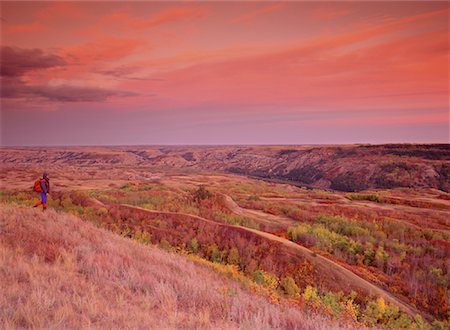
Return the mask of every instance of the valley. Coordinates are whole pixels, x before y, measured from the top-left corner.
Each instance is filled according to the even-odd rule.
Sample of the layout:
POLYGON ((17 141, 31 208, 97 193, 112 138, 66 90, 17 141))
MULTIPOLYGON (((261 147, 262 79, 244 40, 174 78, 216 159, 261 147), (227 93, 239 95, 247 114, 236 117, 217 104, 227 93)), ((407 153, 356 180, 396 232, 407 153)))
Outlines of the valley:
MULTIPOLYGON (((354 191, 340 191, 324 187, 302 186, 301 181, 282 183, 255 177, 254 173, 247 175, 211 164, 220 164, 224 151, 234 147, 205 147, 175 147, 161 154, 161 148, 136 147, 137 153, 130 152, 128 147, 84 147, 68 148, 7 148, 1 149, 2 183, 1 203, 31 205, 36 198, 30 187, 43 167, 50 172, 52 186, 49 207, 58 211, 71 213, 95 225, 144 244, 156 245, 165 250, 195 257, 217 265, 232 266, 240 275, 264 289, 277 301, 288 300, 299 308, 358 326, 385 326, 389 328, 419 328, 422 323, 437 328, 447 325, 450 242, 450 195, 445 190, 447 184, 436 169, 448 167, 447 148, 435 147, 437 155, 402 155, 402 162, 414 164, 415 168, 434 168, 413 173, 434 179, 429 181, 411 180, 407 188, 403 183, 390 189, 377 187, 354 191), (189 167, 178 158, 198 159, 201 153, 205 162, 197 161, 189 167)), ((255 155, 242 155, 238 157, 267 158, 268 147, 260 147, 255 155)), ((362 177, 369 186, 374 182, 369 174, 362 177)), ((246 165, 247 173, 259 164, 246 165)), ((374 164, 385 162, 383 153, 374 164)), ((401 170, 395 170, 399 179, 403 176, 401 170)))

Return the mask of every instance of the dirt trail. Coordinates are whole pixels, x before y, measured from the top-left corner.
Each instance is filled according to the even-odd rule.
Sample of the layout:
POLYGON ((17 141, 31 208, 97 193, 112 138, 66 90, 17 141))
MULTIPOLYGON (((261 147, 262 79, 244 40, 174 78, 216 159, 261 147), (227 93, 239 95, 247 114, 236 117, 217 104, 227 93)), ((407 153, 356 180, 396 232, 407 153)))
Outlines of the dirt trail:
POLYGON ((297 198, 277 197, 260 197, 261 200, 266 201, 284 201, 298 203, 307 203, 311 205, 321 205, 320 202, 315 201, 315 200, 304 198, 297 198))
POLYGON ((269 239, 273 241, 277 241, 301 253, 304 258, 311 262, 314 266, 322 271, 331 272, 337 279, 340 283, 348 281, 351 284, 349 286, 358 288, 366 292, 371 295, 383 297, 385 301, 395 305, 400 309, 411 316, 421 313, 417 310, 385 290, 367 281, 344 267, 329 259, 317 254, 313 254, 313 251, 305 247, 283 238, 266 232, 262 232, 251 228, 246 228, 246 230, 253 232, 261 236, 269 239))
POLYGON ((337 263, 322 256, 314 254, 310 249, 278 236, 265 232, 245 227, 221 223, 190 214, 182 213, 151 210, 127 204, 119 204, 122 206, 133 209, 141 210, 152 214, 171 215, 183 215, 201 221, 206 222, 225 227, 232 227, 251 232, 261 237, 278 242, 288 247, 293 251, 297 252, 304 258, 311 262, 320 272, 326 272, 334 277, 338 283, 346 283, 349 288, 359 289, 370 295, 378 296, 384 298, 386 302, 396 305, 402 311, 412 316, 420 314, 418 310, 404 302, 390 293, 360 277, 337 263))
MULTIPOLYGON (((248 209, 240 207, 230 196, 223 194, 227 207, 234 213, 252 218, 258 217, 258 222, 264 222, 265 224, 294 225, 299 223, 287 217, 269 214, 259 210, 248 209)), ((335 201, 342 204, 349 205, 356 208, 370 208, 375 210, 400 211, 405 211, 418 212, 418 210, 426 212, 430 210, 426 209, 422 209, 415 207, 400 205, 395 205, 391 204, 387 205, 378 204, 368 201, 350 201, 346 198, 343 197, 335 201)), ((390 216, 386 216, 385 219, 392 221, 400 222, 408 226, 410 226, 418 230, 428 229, 434 231, 449 234, 450 230, 446 229, 426 227, 420 226, 412 222, 390 216)), ((316 206, 321 204, 317 202, 305 199, 278 197, 262 197, 261 200, 272 201, 284 201, 305 203, 316 206)), ((439 210, 432 210, 435 212, 442 214, 449 214, 449 211, 439 210)))
MULTIPOLYGON (((405 205, 385 204, 380 204, 368 201, 350 201, 346 199, 342 199, 342 203, 350 205, 355 208, 367 208, 375 210, 383 210, 391 212, 395 212, 396 211, 408 213, 409 212, 417 214, 421 214, 425 217, 427 212, 432 212, 436 214, 440 214, 444 216, 450 216, 450 212, 445 210, 427 209, 416 207, 409 206, 405 205)), ((440 232, 445 234, 449 234, 450 230, 447 228, 436 228, 436 226, 444 226, 434 222, 433 227, 427 226, 425 221, 422 225, 418 225, 410 221, 387 215, 384 219, 400 222, 408 226, 413 227, 418 230, 428 229, 433 231, 440 232)))

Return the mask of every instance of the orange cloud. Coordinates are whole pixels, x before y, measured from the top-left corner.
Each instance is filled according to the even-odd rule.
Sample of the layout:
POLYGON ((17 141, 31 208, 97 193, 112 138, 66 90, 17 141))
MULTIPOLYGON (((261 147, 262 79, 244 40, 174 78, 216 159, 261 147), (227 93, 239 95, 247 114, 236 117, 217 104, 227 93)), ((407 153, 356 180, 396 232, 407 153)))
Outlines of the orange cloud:
POLYGON ((35 14, 35 18, 41 21, 58 20, 63 20, 67 17, 80 19, 86 16, 89 11, 83 6, 78 3, 70 2, 58 1, 60 2, 51 2, 43 8, 37 11, 35 14))
POLYGON ((353 12, 354 11, 349 8, 335 8, 333 9, 321 8, 316 11, 313 12, 313 16, 321 20, 329 20, 338 17, 342 17, 347 16, 353 13, 353 12))
POLYGON ((254 19, 263 15, 271 13, 275 11, 281 10, 287 6, 287 4, 283 3, 274 3, 276 4, 267 5, 252 11, 239 16, 232 20, 233 23, 237 23, 246 22, 254 19))
POLYGON ((131 54, 140 46, 146 44, 146 42, 141 40, 136 39, 113 37, 104 37, 81 45, 63 50, 63 52, 68 61, 79 64, 92 64, 93 62, 106 61, 121 59, 131 54))
POLYGON ((115 12, 101 19, 101 24, 115 24, 123 27, 124 26, 137 29, 145 29, 168 23, 191 18, 198 18, 203 16, 207 13, 204 7, 169 7, 151 18, 145 19, 141 19, 129 16, 129 14, 122 12, 115 12))
POLYGON ((38 22, 33 22, 35 23, 19 25, 14 25, 7 28, 8 32, 12 32, 13 33, 17 32, 22 33, 20 32, 27 33, 38 32, 42 32, 47 29, 44 25, 38 22))

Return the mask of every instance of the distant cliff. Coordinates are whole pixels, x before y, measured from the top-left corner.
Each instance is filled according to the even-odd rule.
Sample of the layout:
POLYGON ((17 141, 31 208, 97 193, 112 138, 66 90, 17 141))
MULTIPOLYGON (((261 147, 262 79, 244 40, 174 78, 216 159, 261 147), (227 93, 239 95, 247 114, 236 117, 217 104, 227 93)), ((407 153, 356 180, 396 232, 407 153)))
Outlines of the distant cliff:
POLYGON ((280 180, 314 188, 331 189, 342 191, 358 191, 371 188, 422 187, 434 188, 450 192, 450 144, 390 144, 386 145, 348 145, 326 146, 133 146, 107 147, 68 147, 46 148, 1 148, 0 161, 3 165, 26 164, 109 165, 139 165, 205 169, 252 176, 265 179, 280 180))

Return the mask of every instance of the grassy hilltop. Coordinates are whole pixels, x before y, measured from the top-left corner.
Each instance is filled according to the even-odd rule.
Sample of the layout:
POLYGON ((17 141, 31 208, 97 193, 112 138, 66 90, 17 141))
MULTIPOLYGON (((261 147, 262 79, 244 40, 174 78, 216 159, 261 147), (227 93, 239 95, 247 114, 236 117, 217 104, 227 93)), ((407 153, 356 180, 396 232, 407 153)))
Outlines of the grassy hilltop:
POLYGON ((0 322, 4 328, 85 328, 89 327, 104 328, 218 328, 222 329, 251 328, 329 329, 337 326, 314 314, 307 314, 285 304, 273 304, 266 298, 257 295, 242 287, 236 282, 214 272, 206 266, 197 264, 184 257, 150 246, 146 246, 98 228, 73 216, 51 210, 44 214, 40 211, 2 204, 0 208, 1 230, 0 252, 1 268, 0 322))

